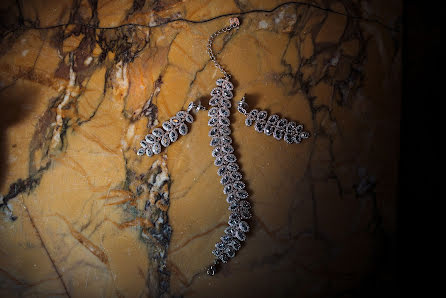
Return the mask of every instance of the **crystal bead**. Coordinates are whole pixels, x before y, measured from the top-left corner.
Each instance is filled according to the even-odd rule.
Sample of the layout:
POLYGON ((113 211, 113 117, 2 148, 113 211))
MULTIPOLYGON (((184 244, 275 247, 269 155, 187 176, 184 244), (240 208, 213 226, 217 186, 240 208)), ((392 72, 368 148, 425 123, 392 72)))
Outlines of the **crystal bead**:
POLYGON ((214 117, 218 115, 218 111, 219 111, 217 107, 211 107, 213 108, 209 109, 208 114, 209 117, 214 117))
POLYGON ((181 135, 186 135, 188 132, 188 128, 186 124, 185 123, 181 123, 178 129, 178 130, 181 135))
POLYGON ((250 111, 249 116, 250 117, 255 119, 259 111, 256 109, 254 109, 250 111))
POLYGON ((141 147, 143 148, 147 148, 148 144, 145 140, 142 140, 140 143, 141 147))
POLYGON ((234 204, 230 204, 230 206, 228 208, 229 211, 234 212, 238 212, 239 207, 237 203, 232 203, 234 204))
POLYGON ((185 117, 185 121, 189 123, 193 123, 194 121, 194 119, 192 115, 188 113, 186 113, 185 117))
POLYGON ((294 137, 292 134, 286 133, 284 136, 284 141, 289 144, 291 144, 295 142, 295 138, 294 137))
POLYGON ((176 130, 172 130, 170 131, 169 132, 169 136, 170 140, 172 143, 176 141, 178 138, 178 134, 176 130))
POLYGON ((229 109, 229 107, 230 109, 232 105, 231 102, 227 99, 222 99, 221 102, 222 106, 223 106, 229 109))
POLYGON ((212 152, 212 156, 215 158, 221 155, 221 147, 215 147, 212 152))
POLYGON ((234 181, 241 180, 242 178, 242 174, 240 172, 236 171, 235 172, 231 172, 231 177, 234 181))
POLYGON ((160 143, 157 142, 152 145, 152 150, 154 154, 159 154, 161 151, 161 147, 160 143))
POLYGON ((232 184, 227 184, 229 185, 225 185, 223 191, 224 194, 228 194, 232 192, 233 188, 232 184))
POLYGON ((223 165, 224 161, 223 163, 224 160, 223 157, 220 156, 216 158, 214 162, 215 165, 219 167, 223 165))
POLYGON ((224 233, 230 236, 236 235, 235 234, 235 229, 229 226, 230 227, 225 228, 224 233))
POLYGON ((239 239, 240 241, 244 241, 246 240, 246 236, 243 231, 239 230, 236 230, 235 237, 239 239))
POLYGON ((215 244, 215 248, 219 250, 221 250, 225 248, 225 246, 223 242, 218 242, 215 244))
POLYGON ((223 263, 227 263, 228 262, 228 258, 226 254, 222 254, 219 258, 223 263))
POLYGON ((241 190, 236 192, 236 197, 240 199, 247 199, 248 197, 248 192, 245 190, 241 190))
POLYGON ((252 216, 250 212, 248 211, 250 210, 245 209, 240 211, 241 217, 241 218, 246 219, 250 219, 252 216))
POLYGON ((228 154, 224 156, 224 159, 229 163, 234 163, 236 160, 236 156, 233 154, 228 154))
POLYGON ((161 141, 161 145, 165 146, 163 147, 167 147, 171 144, 170 143, 169 133, 165 133, 162 137, 160 143, 161 141))
POLYGON ((296 126, 296 131, 299 132, 303 130, 303 125, 300 124, 296 126))
POLYGON ((148 157, 154 156, 152 155, 154 154, 152 150, 152 146, 151 145, 147 147, 145 153, 148 157))
POLYGON ((228 194, 226 199, 227 203, 232 204, 238 201, 237 200, 237 199, 233 193, 229 193, 231 194, 228 194))
POLYGON ((208 135, 211 137, 217 136, 218 134, 218 127, 212 127, 209 132, 208 135))
POLYGON ((146 150, 146 148, 141 148, 137 151, 137 155, 140 156, 144 155, 146 150))
POLYGON ((244 221, 240 221, 239 224, 239 228, 241 231, 247 233, 245 232, 249 232, 249 224, 248 226, 247 222, 244 221))
POLYGON ((297 135, 295 135, 294 138, 294 142, 297 144, 301 143, 302 139, 297 135))
POLYGON ((216 85, 221 87, 223 85, 224 81, 227 81, 225 79, 221 78, 216 80, 216 85))
POLYGON ((170 121, 173 126, 177 126, 182 122, 175 116, 174 116, 170 118, 170 121))
POLYGON ((248 117, 245 119, 245 125, 249 127, 250 125, 251 127, 254 122, 254 118, 248 117))
POLYGON ((226 255, 230 258, 233 258, 235 256, 235 252, 237 252, 231 247, 226 247, 225 251, 226 255))
POLYGON ((279 119, 279 116, 275 114, 271 115, 270 115, 267 121, 269 123, 274 125, 279 119))
POLYGON ((219 130, 220 134, 224 136, 227 136, 231 134, 231 128, 230 130, 229 126, 221 126, 219 130))
POLYGON ((152 144, 156 142, 156 138, 155 136, 151 134, 147 134, 145 138, 145 139, 148 144, 152 144))
POLYGON ((309 137, 309 133, 305 131, 306 132, 301 132, 299 135, 300 138, 305 139, 309 137))
POLYGON ((218 122, 218 118, 213 117, 208 121, 208 125, 212 127, 216 126, 218 122))
POLYGON ((292 134, 296 131, 297 123, 293 121, 289 121, 291 122, 287 122, 289 123, 287 124, 285 129, 287 133, 292 134))
POLYGON ((284 133, 285 132, 277 127, 274 132, 273 135, 275 139, 280 140, 283 138, 284 133))
POLYGON ((218 137, 213 137, 210 142, 210 145, 213 147, 218 146, 220 143, 220 138, 218 137))
POLYGON ((232 145, 225 145, 222 147, 222 151, 227 154, 235 152, 234 151, 234 149, 232 145))
POLYGON ((221 138, 221 144, 223 145, 227 145, 232 143, 232 139, 231 137, 227 135, 223 135, 221 138))
POLYGON ((164 131, 160 128, 155 128, 152 132, 152 133, 156 138, 160 138, 164 135, 164 131))
POLYGON ((176 116, 180 119, 185 119, 187 113, 184 111, 180 111, 178 112, 177 112, 176 116))
POLYGON ((231 171, 235 172, 233 171, 238 171, 239 169, 239 168, 238 164, 234 163, 229 163, 227 166, 227 170, 231 171))
POLYGON ((276 125, 277 125, 278 128, 283 129, 284 129, 288 122, 289 121, 285 118, 283 118, 279 120, 276 125))
POLYGON ((221 92, 223 92, 222 88, 218 87, 217 87, 213 89, 212 90, 210 94, 211 96, 215 96, 217 97, 222 96, 223 93, 221 92))
POLYGON ((233 97, 233 95, 231 91, 229 90, 223 90, 223 96, 227 99, 232 99, 233 97))
POLYGON ((243 190, 245 187, 245 183, 241 182, 243 181, 238 181, 234 183, 233 182, 233 187, 238 190, 243 190))
POLYGON ((239 221, 231 219, 229 220, 228 221, 229 226, 233 227, 234 229, 238 227, 239 221))
POLYGON ((258 112, 257 116, 257 120, 260 120, 265 121, 268 115, 268 113, 267 112, 262 110, 263 111, 258 112))
POLYGON ((226 185, 232 182, 232 178, 230 176, 224 175, 220 180, 220 182, 222 185, 226 185))
POLYGON ((228 235, 225 235, 220 238, 223 243, 227 243, 231 241, 232 239, 232 237, 228 235))
POLYGON ((163 122, 162 126, 164 130, 169 131, 173 129, 173 127, 171 123, 169 122, 171 121, 167 121, 163 122))
POLYGON ((256 121, 254 125, 256 131, 260 133, 264 131, 263 130, 265 126, 266 123, 263 121, 256 121))
POLYGON ((209 105, 212 106, 218 106, 220 101, 219 98, 215 97, 212 97, 209 101, 209 105))
POLYGON ((267 135, 268 135, 268 136, 273 134, 275 129, 275 127, 268 123, 267 123, 264 128, 263 132, 267 135))
POLYGON ((219 124, 225 126, 229 126, 230 124, 230 122, 228 118, 224 117, 220 117, 219 120, 219 124))
POLYGON ((235 250, 239 250, 241 246, 241 245, 238 239, 234 239, 234 237, 228 244, 228 246, 230 246, 234 248, 235 250))
POLYGON ((249 202, 245 200, 239 202, 239 207, 242 208, 250 208, 251 206, 249 202))
POLYGON ((221 166, 217 171, 217 174, 220 176, 224 175, 226 171, 226 167, 225 166, 221 166))
POLYGON ((223 252, 223 251, 218 249, 214 249, 213 251, 212 249, 212 254, 218 258, 220 257, 220 256, 223 252))
POLYGON ((240 215, 239 215, 236 213, 231 213, 229 217, 230 220, 239 221, 240 221, 240 215))

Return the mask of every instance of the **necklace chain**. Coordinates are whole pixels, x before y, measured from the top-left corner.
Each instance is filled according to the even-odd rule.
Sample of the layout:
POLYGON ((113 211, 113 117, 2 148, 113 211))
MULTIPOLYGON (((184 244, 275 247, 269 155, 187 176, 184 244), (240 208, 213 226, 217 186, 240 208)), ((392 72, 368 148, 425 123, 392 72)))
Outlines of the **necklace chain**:
POLYGON ((219 35, 223 33, 228 32, 235 28, 239 27, 240 23, 238 19, 234 18, 230 20, 230 25, 219 30, 215 32, 210 36, 208 40, 207 51, 210 57, 210 60, 214 63, 215 67, 219 69, 224 75, 226 79, 229 79, 231 76, 228 72, 224 70, 224 69, 218 62, 212 50, 212 46, 215 38, 219 35))

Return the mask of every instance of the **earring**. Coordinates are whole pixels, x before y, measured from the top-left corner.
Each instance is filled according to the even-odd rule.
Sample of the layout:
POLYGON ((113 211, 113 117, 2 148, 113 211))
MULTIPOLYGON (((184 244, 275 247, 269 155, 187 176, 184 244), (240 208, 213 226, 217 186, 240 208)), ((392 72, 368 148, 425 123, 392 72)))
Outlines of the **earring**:
POLYGON ((196 104, 191 101, 186 111, 182 110, 177 113, 168 120, 162 123, 161 127, 154 128, 151 133, 147 134, 144 139, 140 143, 141 147, 137 150, 137 155, 141 156, 145 154, 150 157, 154 155, 159 154, 162 150, 162 146, 166 148, 177 140, 180 135, 185 135, 190 131, 186 123, 193 124, 194 118, 189 112, 194 109, 198 112, 198 111, 207 109, 199 102, 196 104))
POLYGON ((268 117, 267 111, 254 109, 248 112, 248 104, 246 103, 245 96, 244 96, 238 103, 237 110, 241 113, 246 116, 245 123, 247 127, 254 125, 255 130, 260 133, 263 133, 269 136, 272 135, 275 139, 279 140, 283 139, 286 143, 291 144, 295 143, 298 144, 303 140, 309 138, 309 132, 303 130, 303 125, 293 121, 289 121, 285 118, 281 118, 276 114, 271 115, 268 117))

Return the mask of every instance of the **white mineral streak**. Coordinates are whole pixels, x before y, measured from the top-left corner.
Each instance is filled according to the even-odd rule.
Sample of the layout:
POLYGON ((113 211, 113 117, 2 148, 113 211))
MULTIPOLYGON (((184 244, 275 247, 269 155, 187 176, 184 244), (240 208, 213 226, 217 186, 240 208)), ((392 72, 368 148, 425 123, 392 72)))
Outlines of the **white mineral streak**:
POLYGON ((84 64, 88 66, 92 61, 93 59, 93 57, 89 56, 91 57, 86 58, 84 62, 84 64))
POLYGON ((77 95, 77 88, 75 87, 75 83, 76 75, 71 65, 70 70, 70 79, 68 84, 65 89, 65 93, 64 97, 62 101, 58 106, 56 112, 56 122, 52 124, 54 127, 53 136, 51 144, 52 149, 56 148, 60 143, 61 139, 60 134, 62 130, 63 120, 63 112, 62 110, 66 104, 68 104, 72 96, 77 95))
POLYGON ((269 25, 268 24, 265 20, 263 20, 259 22, 258 27, 260 29, 264 29, 268 28, 269 25))
POLYGON ((26 56, 28 54, 29 50, 27 49, 22 51, 22 56, 26 56))

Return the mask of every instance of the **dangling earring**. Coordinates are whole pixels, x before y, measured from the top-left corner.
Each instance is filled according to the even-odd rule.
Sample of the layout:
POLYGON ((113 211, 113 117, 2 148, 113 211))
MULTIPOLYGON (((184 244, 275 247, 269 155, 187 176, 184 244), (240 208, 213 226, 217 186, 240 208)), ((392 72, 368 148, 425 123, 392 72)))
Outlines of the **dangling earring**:
POLYGON ((279 140, 283 139, 286 143, 291 144, 295 143, 298 144, 303 140, 309 138, 309 132, 303 130, 303 125, 293 121, 289 121, 285 118, 281 118, 276 114, 271 115, 268 117, 267 111, 254 109, 248 112, 248 105, 245 100, 245 96, 238 103, 237 110, 241 113, 246 116, 245 123, 246 126, 250 126, 254 125, 255 130, 260 133, 263 133, 269 136, 272 135, 275 139, 279 140))
POLYGON ((194 109, 197 111, 207 109, 199 103, 197 104, 191 102, 188 107, 187 111, 181 110, 169 119, 162 123, 161 127, 154 128, 151 133, 147 134, 144 139, 140 143, 141 147, 137 150, 137 155, 141 156, 145 154, 150 157, 161 152, 163 147, 167 148, 171 144, 178 140, 180 135, 185 135, 190 131, 186 123, 193 124, 194 118, 189 112, 194 109))

